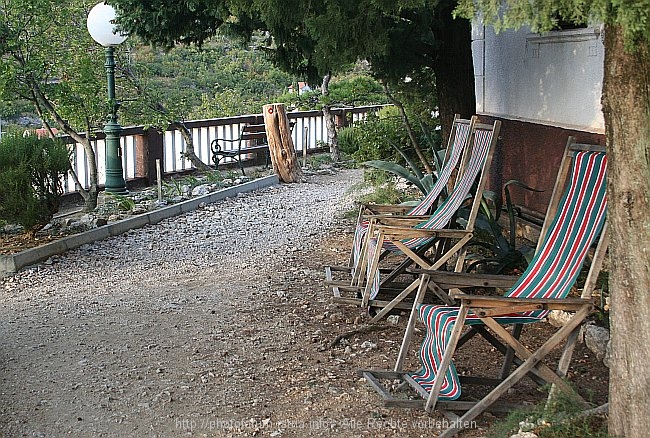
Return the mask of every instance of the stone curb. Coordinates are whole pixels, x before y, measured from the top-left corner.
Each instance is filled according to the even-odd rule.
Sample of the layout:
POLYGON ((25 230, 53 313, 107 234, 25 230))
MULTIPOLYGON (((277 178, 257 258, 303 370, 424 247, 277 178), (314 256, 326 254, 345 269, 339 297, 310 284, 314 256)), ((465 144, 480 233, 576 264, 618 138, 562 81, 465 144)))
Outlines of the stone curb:
POLYGON ((274 185, 280 183, 276 174, 228 188, 166 207, 144 214, 125 219, 51 242, 38 247, 32 248, 10 255, 0 255, 0 277, 6 276, 32 264, 45 260, 50 257, 92 242, 121 234, 132 229, 139 228, 149 224, 155 224, 165 219, 197 209, 201 204, 210 204, 241 193, 249 192, 274 185))

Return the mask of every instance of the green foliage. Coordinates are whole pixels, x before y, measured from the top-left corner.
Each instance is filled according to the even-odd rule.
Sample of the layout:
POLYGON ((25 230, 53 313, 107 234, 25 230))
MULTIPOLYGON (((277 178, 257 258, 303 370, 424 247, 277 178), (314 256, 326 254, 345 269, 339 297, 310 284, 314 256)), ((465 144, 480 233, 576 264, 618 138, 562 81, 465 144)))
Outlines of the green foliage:
POLYGON ((397 108, 391 107, 381 109, 377 114, 369 113, 365 120, 359 121, 355 126, 355 136, 359 146, 357 152, 353 155, 357 161, 382 160, 401 162, 401 155, 391 145, 391 143, 401 145, 408 144, 408 136, 398 112, 397 108))
POLYGON ((386 96, 383 92, 380 83, 365 73, 358 74, 352 74, 348 73, 341 77, 333 78, 329 85, 329 95, 324 97, 319 89, 308 91, 301 94, 288 92, 281 95, 276 98, 277 101, 286 104, 290 107, 302 110, 320 110, 324 105, 337 106, 353 106, 379 104, 384 104, 388 103, 386 96))
MULTIPOLYGON (((361 196, 359 200, 360 203, 365 203, 384 204, 395 205, 405 203, 414 199, 406 193, 397 189, 394 184, 388 184, 384 184, 374 187, 374 189, 371 193, 361 196)), ((355 209, 355 213, 358 213, 358 209, 355 209)))
POLYGON ((606 415, 584 416, 580 415, 583 404, 579 403, 569 395, 558 393, 551 403, 547 404, 543 402, 528 409, 521 409, 511 412, 506 419, 493 424, 488 431, 488 437, 495 438, 507 437, 516 434, 520 430, 533 433, 540 438, 604 438, 608 436, 606 415))
MULTIPOLYGON (((353 157, 364 164, 380 171, 389 173, 406 180, 417 187, 424 194, 429 193, 436 181, 435 176, 431 174, 423 174, 416 162, 416 155, 412 147, 397 108, 393 107, 385 107, 377 115, 371 114, 363 121, 358 122, 354 127, 345 129, 343 147, 356 148, 353 157)), ((420 141, 429 145, 432 152, 431 156, 438 159, 432 160, 434 169, 439 169, 440 164, 439 153, 433 138, 423 127, 420 141)), ((366 179, 380 184, 387 179, 376 172, 366 173, 366 179)))
POLYGON ((113 193, 106 193, 110 199, 110 203, 114 205, 119 211, 128 212, 135 210, 136 205, 135 201, 131 198, 127 196, 122 195, 113 193))
POLYGON ((65 3, 42 0, 10 1, 3 2, 0 22, 0 100, 9 101, 28 99, 33 105, 39 104, 39 97, 46 98, 70 125, 84 131, 90 123, 91 127, 98 125, 105 114, 106 102, 96 97, 105 95, 105 74, 103 70, 103 49, 92 40, 86 29, 87 8, 95 3, 88 0, 75 0, 65 3), (33 94, 41 91, 43 96, 33 94))
POLYGON ((159 126, 166 126, 168 120, 184 120, 222 117, 261 112, 261 107, 286 90, 295 78, 274 67, 265 53, 244 46, 232 38, 217 36, 199 47, 193 46, 179 46, 167 51, 149 47, 136 47, 131 56, 130 72, 140 85, 140 93, 146 95, 149 102, 124 102, 125 123, 143 124, 143 116, 147 123, 153 123, 159 126), (156 105, 150 106, 158 102, 162 104, 164 111, 156 105))
POLYGON ((66 145, 57 140, 46 138, 40 139, 34 136, 23 136, 12 134, 3 136, 0 142, 0 217, 4 220, 22 225, 24 229, 33 234, 49 222, 58 210, 61 196, 63 192, 62 179, 70 167, 70 154, 66 145))
POLYGON ((624 33, 627 46, 632 49, 636 45, 641 42, 647 43, 650 39, 650 4, 647 0, 639 1, 617 0, 596 0, 592 1, 574 0, 540 0, 533 2, 525 0, 510 0, 504 4, 501 0, 459 0, 455 15, 468 18, 472 18, 479 13, 485 23, 493 26, 497 31, 508 28, 518 28, 524 25, 530 26, 535 32, 542 32, 555 29, 560 19, 575 23, 594 23, 601 22, 621 26, 624 33))
POLYGON ((341 151, 349 155, 351 155, 355 153, 359 150, 360 144, 357 138, 357 132, 358 128, 353 126, 341 128, 338 132, 338 144, 341 151))
POLYGON ((308 156, 307 161, 308 166, 313 168, 317 168, 323 165, 328 165, 332 164, 331 154, 327 153, 328 154, 317 154, 308 156))

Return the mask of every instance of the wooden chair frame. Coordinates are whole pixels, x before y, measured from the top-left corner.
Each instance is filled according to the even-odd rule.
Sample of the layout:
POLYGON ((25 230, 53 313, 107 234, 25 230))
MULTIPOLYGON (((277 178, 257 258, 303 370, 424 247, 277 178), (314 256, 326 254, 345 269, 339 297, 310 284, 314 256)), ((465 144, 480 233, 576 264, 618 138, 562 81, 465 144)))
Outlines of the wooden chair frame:
MULTIPOLYGON (((423 208, 423 203, 429 206, 428 211, 437 204, 445 187, 450 187, 455 184, 456 176, 462 172, 461 165, 465 160, 466 153, 473 129, 478 120, 475 115, 470 119, 463 119, 456 113, 443 161, 443 169, 451 165, 449 177, 446 181, 441 181, 441 185, 436 184, 436 189, 424 198, 418 206, 373 204, 364 204, 360 206, 357 218, 357 227, 363 223, 375 219, 393 217, 414 217, 413 211, 420 212, 423 208), (464 142, 457 146, 455 142, 457 130, 460 125, 467 125, 468 135, 464 142), (461 156, 458 162, 449 163, 455 146, 460 148, 461 156)), ((354 298, 344 297, 340 291, 351 291, 356 292, 360 289, 356 286, 362 281, 359 276, 364 274, 355 269, 355 245, 353 244, 347 266, 325 266, 326 283, 333 288, 334 302, 360 305, 361 301, 360 297, 354 298), (351 281, 334 281, 334 272, 338 272, 351 277, 351 281)), ((410 264, 408 260, 396 268, 385 282, 390 283, 394 278, 403 273, 410 264)), ((417 251, 422 256, 429 249, 430 245, 417 251)), ((366 240, 364 236, 361 253, 365 252, 366 240)))
MULTIPOLYGON (((458 255, 454 272, 460 272, 464 264, 467 244, 472 238, 476 219, 480 206, 483 191, 488 179, 489 170, 500 129, 500 121, 495 121, 493 125, 479 124, 474 125, 475 130, 493 131, 487 154, 477 177, 476 191, 472 199, 470 211, 465 226, 463 230, 413 228, 424 220, 428 220, 432 216, 382 218, 372 218, 368 235, 376 232, 378 249, 382 248, 385 242, 390 242, 398 248, 407 258, 407 262, 418 266, 424 269, 436 270, 446 265, 453 256, 458 255), (445 249, 437 252, 433 260, 424 257, 420 248, 410 248, 402 243, 402 239, 409 239, 419 237, 431 238, 430 244, 446 245, 445 249)), ((411 294, 418 289, 419 279, 415 279, 389 302, 385 304, 371 320, 372 323, 379 321, 411 294)), ((361 303, 363 307, 378 305, 370 302, 371 291, 373 278, 367 278, 361 303)), ((453 299, 440 288, 432 286, 428 288, 443 302, 447 304, 453 304, 453 299)), ((379 268, 379 257, 381 251, 377 250, 372 259, 366 262, 371 264, 368 270, 376 276, 379 268)), ((469 160, 469 154, 464 158, 463 171, 469 160)), ((469 148, 473 151, 474 136, 472 135, 469 148)), ((489 280, 496 281, 496 277, 489 280)))
MULTIPOLYGON (((513 406, 497 403, 498 399, 525 376, 529 376, 539 383, 548 383, 552 385, 549 399, 558 391, 569 393, 582 400, 565 381, 581 323, 593 310, 592 295, 609 243, 608 226, 604 224, 580 298, 550 299, 477 296, 457 291, 451 295, 460 302, 458 314, 430 392, 426 392, 409 374, 402 371, 406 355, 417 318, 417 310, 428 284, 454 289, 460 289, 470 286, 483 286, 481 279, 470 274, 457 273, 451 276, 447 273, 429 269, 417 269, 413 270, 421 275, 418 290, 397 360, 393 371, 363 370, 358 371, 381 395, 386 405, 404 407, 423 407, 429 412, 436 409, 452 420, 454 424, 440 436, 446 437, 455 435, 466 424, 485 411, 509 410, 513 406), (505 357, 500 376, 495 379, 459 377, 462 383, 492 384, 493 389, 478 402, 452 401, 438 401, 438 395, 455 352, 467 339, 477 333, 481 334, 493 345, 501 345, 498 349, 505 357), (518 339, 521 328, 520 324, 514 325, 512 334, 494 318, 532 310, 562 310, 576 313, 535 351, 528 350, 518 339), (394 397, 380 382, 382 378, 401 379, 426 400, 405 400, 394 397), (566 340, 566 342, 555 372, 542 362, 550 352, 566 340), (471 325, 468 333, 462 335, 466 319, 470 312, 477 316, 484 325, 471 325), (465 412, 460 418, 454 411, 465 412), (518 366, 510 373, 512 363, 518 366)), ((556 183, 536 251, 539 251, 551 224, 557 212, 571 166, 569 157, 582 150, 604 152, 603 146, 576 144, 573 138, 569 138, 556 183)))

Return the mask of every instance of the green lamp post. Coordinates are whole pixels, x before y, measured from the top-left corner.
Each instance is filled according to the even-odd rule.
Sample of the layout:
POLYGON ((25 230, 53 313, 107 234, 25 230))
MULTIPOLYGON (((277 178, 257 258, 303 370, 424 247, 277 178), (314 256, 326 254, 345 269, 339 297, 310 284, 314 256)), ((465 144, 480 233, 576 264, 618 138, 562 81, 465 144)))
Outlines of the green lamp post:
POLYGON ((104 3, 99 3, 90 10, 87 21, 87 28, 92 38, 105 48, 105 64, 108 87, 108 97, 111 108, 111 112, 107 122, 104 127, 106 150, 105 183, 105 189, 107 193, 123 194, 127 193, 126 184, 123 174, 121 145, 120 144, 120 135, 122 129, 118 122, 117 112, 120 105, 115 96, 115 74, 114 47, 126 40, 127 35, 116 32, 114 21, 116 17, 116 13, 113 7, 104 3))

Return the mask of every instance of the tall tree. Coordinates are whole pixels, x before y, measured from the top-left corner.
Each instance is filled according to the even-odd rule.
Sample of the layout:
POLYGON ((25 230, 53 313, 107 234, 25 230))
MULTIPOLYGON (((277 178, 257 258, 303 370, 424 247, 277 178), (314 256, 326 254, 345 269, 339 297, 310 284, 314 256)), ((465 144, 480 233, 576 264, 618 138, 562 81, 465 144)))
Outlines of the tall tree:
POLYGON ((81 135, 82 131, 90 132, 101 123, 102 116, 108 113, 106 102, 95 97, 105 95, 103 67, 94 63, 93 55, 101 50, 91 39, 85 29, 89 0, 75 0, 65 4, 42 0, 4 0, 0 12, 0 97, 7 100, 22 99, 31 102, 46 127, 50 129, 54 126, 71 137, 83 146, 90 171, 90 185, 86 189, 73 172, 78 190, 85 200, 86 209, 93 209, 96 205, 98 189, 97 165, 95 152, 87 136, 81 135))
POLYGON ((609 395, 610 403, 609 436, 645 437, 650 429, 650 377, 646 370, 650 355, 650 268, 648 252, 650 243, 650 0, 632 2, 609 0, 586 2, 579 0, 542 0, 532 3, 526 0, 510 0, 504 10, 500 0, 461 0, 459 12, 470 17, 480 10, 485 22, 494 24, 497 29, 527 24, 540 31, 553 29, 559 17, 574 21, 600 20, 605 23, 605 53, 602 98, 608 153, 608 219, 612 235, 610 249, 611 268, 609 278, 611 298, 610 326, 612 347, 609 395))
POLYGON ((321 83, 328 73, 334 74, 358 59, 369 59, 378 78, 389 81, 401 81, 405 76, 420 77, 424 68, 435 75, 443 133, 448 135, 455 112, 467 117, 475 112, 474 83, 469 21, 464 19, 454 20, 451 13, 456 3, 452 0, 402 0, 390 1, 362 0, 357 1, 339 0, 316 2, 265 0, 267 1, 233 0, 212 1, 202 0, 182 1, 171 4, 162 0, 152 0, 145 4, 136 0, 108 0, 120 10, 120 23, 124 29, 142 36, 145 40, 168 47, 178 43, 202 43, 215 34, 225 22, 230 30, 249 34, 254 29, 268 31, 272 38, 272 55, 279 66, 294 73, 301 74, 314 83, 321 83))

